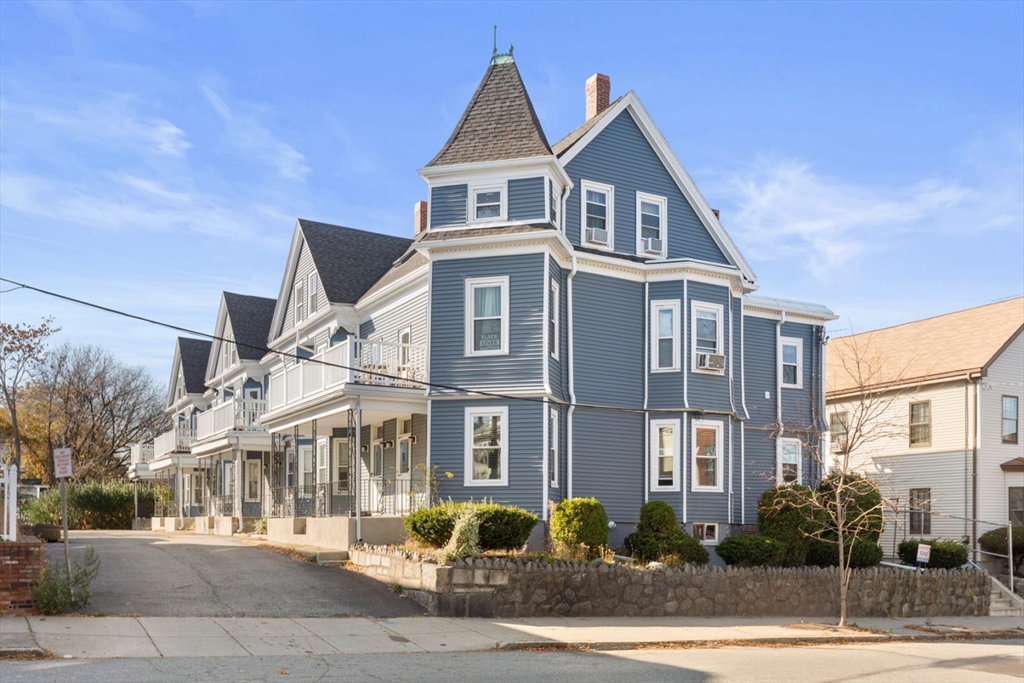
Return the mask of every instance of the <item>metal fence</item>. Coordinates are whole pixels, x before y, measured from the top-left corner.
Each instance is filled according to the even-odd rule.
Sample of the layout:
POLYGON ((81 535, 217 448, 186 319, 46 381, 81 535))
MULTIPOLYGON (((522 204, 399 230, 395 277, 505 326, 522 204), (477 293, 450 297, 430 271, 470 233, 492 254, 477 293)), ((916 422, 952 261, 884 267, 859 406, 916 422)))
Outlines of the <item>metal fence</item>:
POLYGON ((233 516, 234 500, 233 495, 229 494, 221 495, 211 496, 210 501, 210 510, 213 516, 221 516, 228 517, 233 516))

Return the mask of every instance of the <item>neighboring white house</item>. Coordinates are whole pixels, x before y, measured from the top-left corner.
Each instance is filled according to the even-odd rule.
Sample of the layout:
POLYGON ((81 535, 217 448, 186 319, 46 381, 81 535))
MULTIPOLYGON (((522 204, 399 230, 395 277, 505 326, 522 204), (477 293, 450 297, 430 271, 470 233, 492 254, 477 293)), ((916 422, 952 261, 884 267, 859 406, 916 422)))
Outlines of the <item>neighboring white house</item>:
POLYGON ((842 454, 848 429, 853 430, 859 416, 870 410, 869 438, 850 446, 850 465, 876 479, 887 498, 886 526, 881 543, 888 554, 904 538, 951 538, 968 542, 977 553, 976 538, 998 525, 1024 525, 1024 443, 1018 434, 1024 391, 1024 296, 1004 301, 879 330, 835 339, 827 346, 827 406, 832 454, 842 454))

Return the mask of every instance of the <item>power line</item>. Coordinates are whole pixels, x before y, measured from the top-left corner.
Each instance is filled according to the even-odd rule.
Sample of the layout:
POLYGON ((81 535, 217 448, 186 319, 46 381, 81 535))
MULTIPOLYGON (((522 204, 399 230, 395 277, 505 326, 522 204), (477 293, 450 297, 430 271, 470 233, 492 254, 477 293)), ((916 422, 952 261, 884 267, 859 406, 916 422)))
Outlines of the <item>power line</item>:
MULTIPOLYGON (((511 395, 438 383, 425 380, 416 380, 361 368, 357 368, 329 361, 301 356, 296 353, 272 350, 265 346, 260 346, 222 337, 124 311, 8 279, 0 277, 0 281, 15 285, 10 291, 25 289, 90 308, 191 335, 244 347, 259 351, 265 354, 272 353, 282 358, 288 358, 303 362, 312 363, 387 379, 416 384, 425 387, 496 399, 543 404, 549 403, 544 398, 538 397, 511 395)), ((633 414, 694 413, 731 415, 742 421, 741 417, 734 412, 711 410, 702 411, 684 408, 647 409, 584 403, 557 401, 562 406, 633 414)))

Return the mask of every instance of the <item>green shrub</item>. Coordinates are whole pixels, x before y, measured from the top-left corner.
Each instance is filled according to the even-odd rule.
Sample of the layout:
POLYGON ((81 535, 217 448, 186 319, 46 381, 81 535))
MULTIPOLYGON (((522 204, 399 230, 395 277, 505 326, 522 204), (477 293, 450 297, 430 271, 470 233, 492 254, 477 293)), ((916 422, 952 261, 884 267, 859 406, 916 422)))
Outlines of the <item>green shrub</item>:
POLYGON ((572 498, 560 501, 551 517, 550 528, 551 539, 555 546, 564 549, 573 549, 583 546, 586 550, 587 559, 592 560, 600 556, 601 548, 607 545, 608 535, 608 518, 603 506, 599 501, 593 498, 572 498))
MULTIPOLYGON (((881 546, 872 540, 859 538, 851 544, 846 542, 846 552, 850 553, 849 564, 850 568, 865 568, 877 565, 883 558, 884 552, 881 546)), ((809 547, 807 554, 807 564, 822 567, 839 567, 839 543, 814 539, 809 547)))
POLYGON ((720 541, 716 549, 717 554, 729 565, 735 565, 747 567, 754 566, 782 566, 787 556, 787 548, 783 542, 763 536, 744 536, 740 535, 726 537, 720 541))
MULTIPOLYGON (((840 486, 840 494, 845 511, 845 529, 849 536, 855 528, 857 537, 877 544, 883 527, 883 517, 881 493, 874 482, 857 473, 845 473, 831 476, 823 481, 815 493, 820 503, 829 510, 835 509, 835 495, 836 485, 840 486)), ((818 515, 819 524, 834 539, 835 514, 830 515, 821 510, 818 515)))
MULTIPOLYGON (((131 529, 135 511, 135 489, 133 484, 123 481, 106 482, 77 482, 66 484, 69 529, 131 529)), ((61 524, 60 487, 54 487, 43 493, 39 498, 30 500, 21 507, 26 522, 33 523, 61 524)), ((138 487, 138 512, 140 518, 152 517, 156 497, 160 492, 149 487, 138 487)))
POLYGON ((662 532, 642 530, 638 527, 637 531, 630 534, 624 539, 624 549, 637 561, 645 563, 660 561, 675 566, 680 566, 684 564, 706 565, 710 559, 707 550, 694 538, 678 527, 662 532))
MULTIPOLYGON (((987 552, 1006 556, 1008 550, 1007 527, 1001 527, 982 534, 977 540, 982 550, 987 552)), ((1024 561, 1024 527, 1012 527, 1012 554, 1014 567, 1019 568, 1024 561)))
POLYGON ((411 537, 418 542, 427 546, 437 548, 443 547, 448 541, 451 536, 455 526, 455 504, 449 503, 429 508, 421 509, 408 515, 404 520, 404 526, 411 537))
POLYGON ((416 511, 405 518, 404 525, 410 536, 419 543, 436 548, 444 547, 451 538, 456 527, 456 521, 463 509, 471 509, 476 514, 479 525, 478 541, 481 550, 518 550, 525 545, 538 520, 536 515, 520 508, 484 502, 469 502, 465 503, 449 503, 416 511))
POLYGON ((676 515, 670 504, 664 501, 657 500, 655 501, 650 501, 643 505, 640 512, 640 522, 637 528, 658 532, 665 532, 674 529, 678 526, 676 515))
POLYGON ((757 512, 757 526, 761 535, 784 544, 785 552, 781 566, 793 567, 805 565, 808 550, 813 539, 809 536, 817 530, 818 525, 809 506, 801 505, 801 499, 805 501, 813 495, 811 489, 798 485, 772 488, 764 492, 758 501, 757 512))
POLYGON ((93 547, 87 546, 84 550, 81 564, 77 558, 72 558, 70 582, 63 559, 48 563, 44 568, 37 583, 33 589, 33 596, 38 610, 43 614, 54 614, 73 609, 78 609, 88 605, 91 598, 90 584, 98 573, 100 566, 100 561, 93 547), (70 587, 74 588, 74 598, 72 599, 70 587))
POLYGON ((939 540, 926 542, 919 539, 908 539, 901 542, 898 546, 897 554, 903 563, 909 565, 917 565, 916 559, 919 545, 924 542, 931 546, 930 557, 927 567, 932 568, 955 569, 965 564, 968 559, 968 549, 966 545, 954 540, 939 540))

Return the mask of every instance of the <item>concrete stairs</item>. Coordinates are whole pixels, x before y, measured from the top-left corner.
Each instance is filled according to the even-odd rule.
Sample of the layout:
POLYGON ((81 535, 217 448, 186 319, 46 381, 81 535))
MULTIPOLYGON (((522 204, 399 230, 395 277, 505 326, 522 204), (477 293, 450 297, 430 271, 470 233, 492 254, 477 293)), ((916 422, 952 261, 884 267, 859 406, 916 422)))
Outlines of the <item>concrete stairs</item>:
POLYGON ((348 564, 349 558, 348 551, 342 550, 317 550, 316 554, 317 564, 321 566, 332 567, 342 567, 348 564))
POLYGON ((1010 592, 1010 589, 994 578, 990 577, 991 587, 989 616, 996 617, 1024 617, 1024 599, 1010 592))

